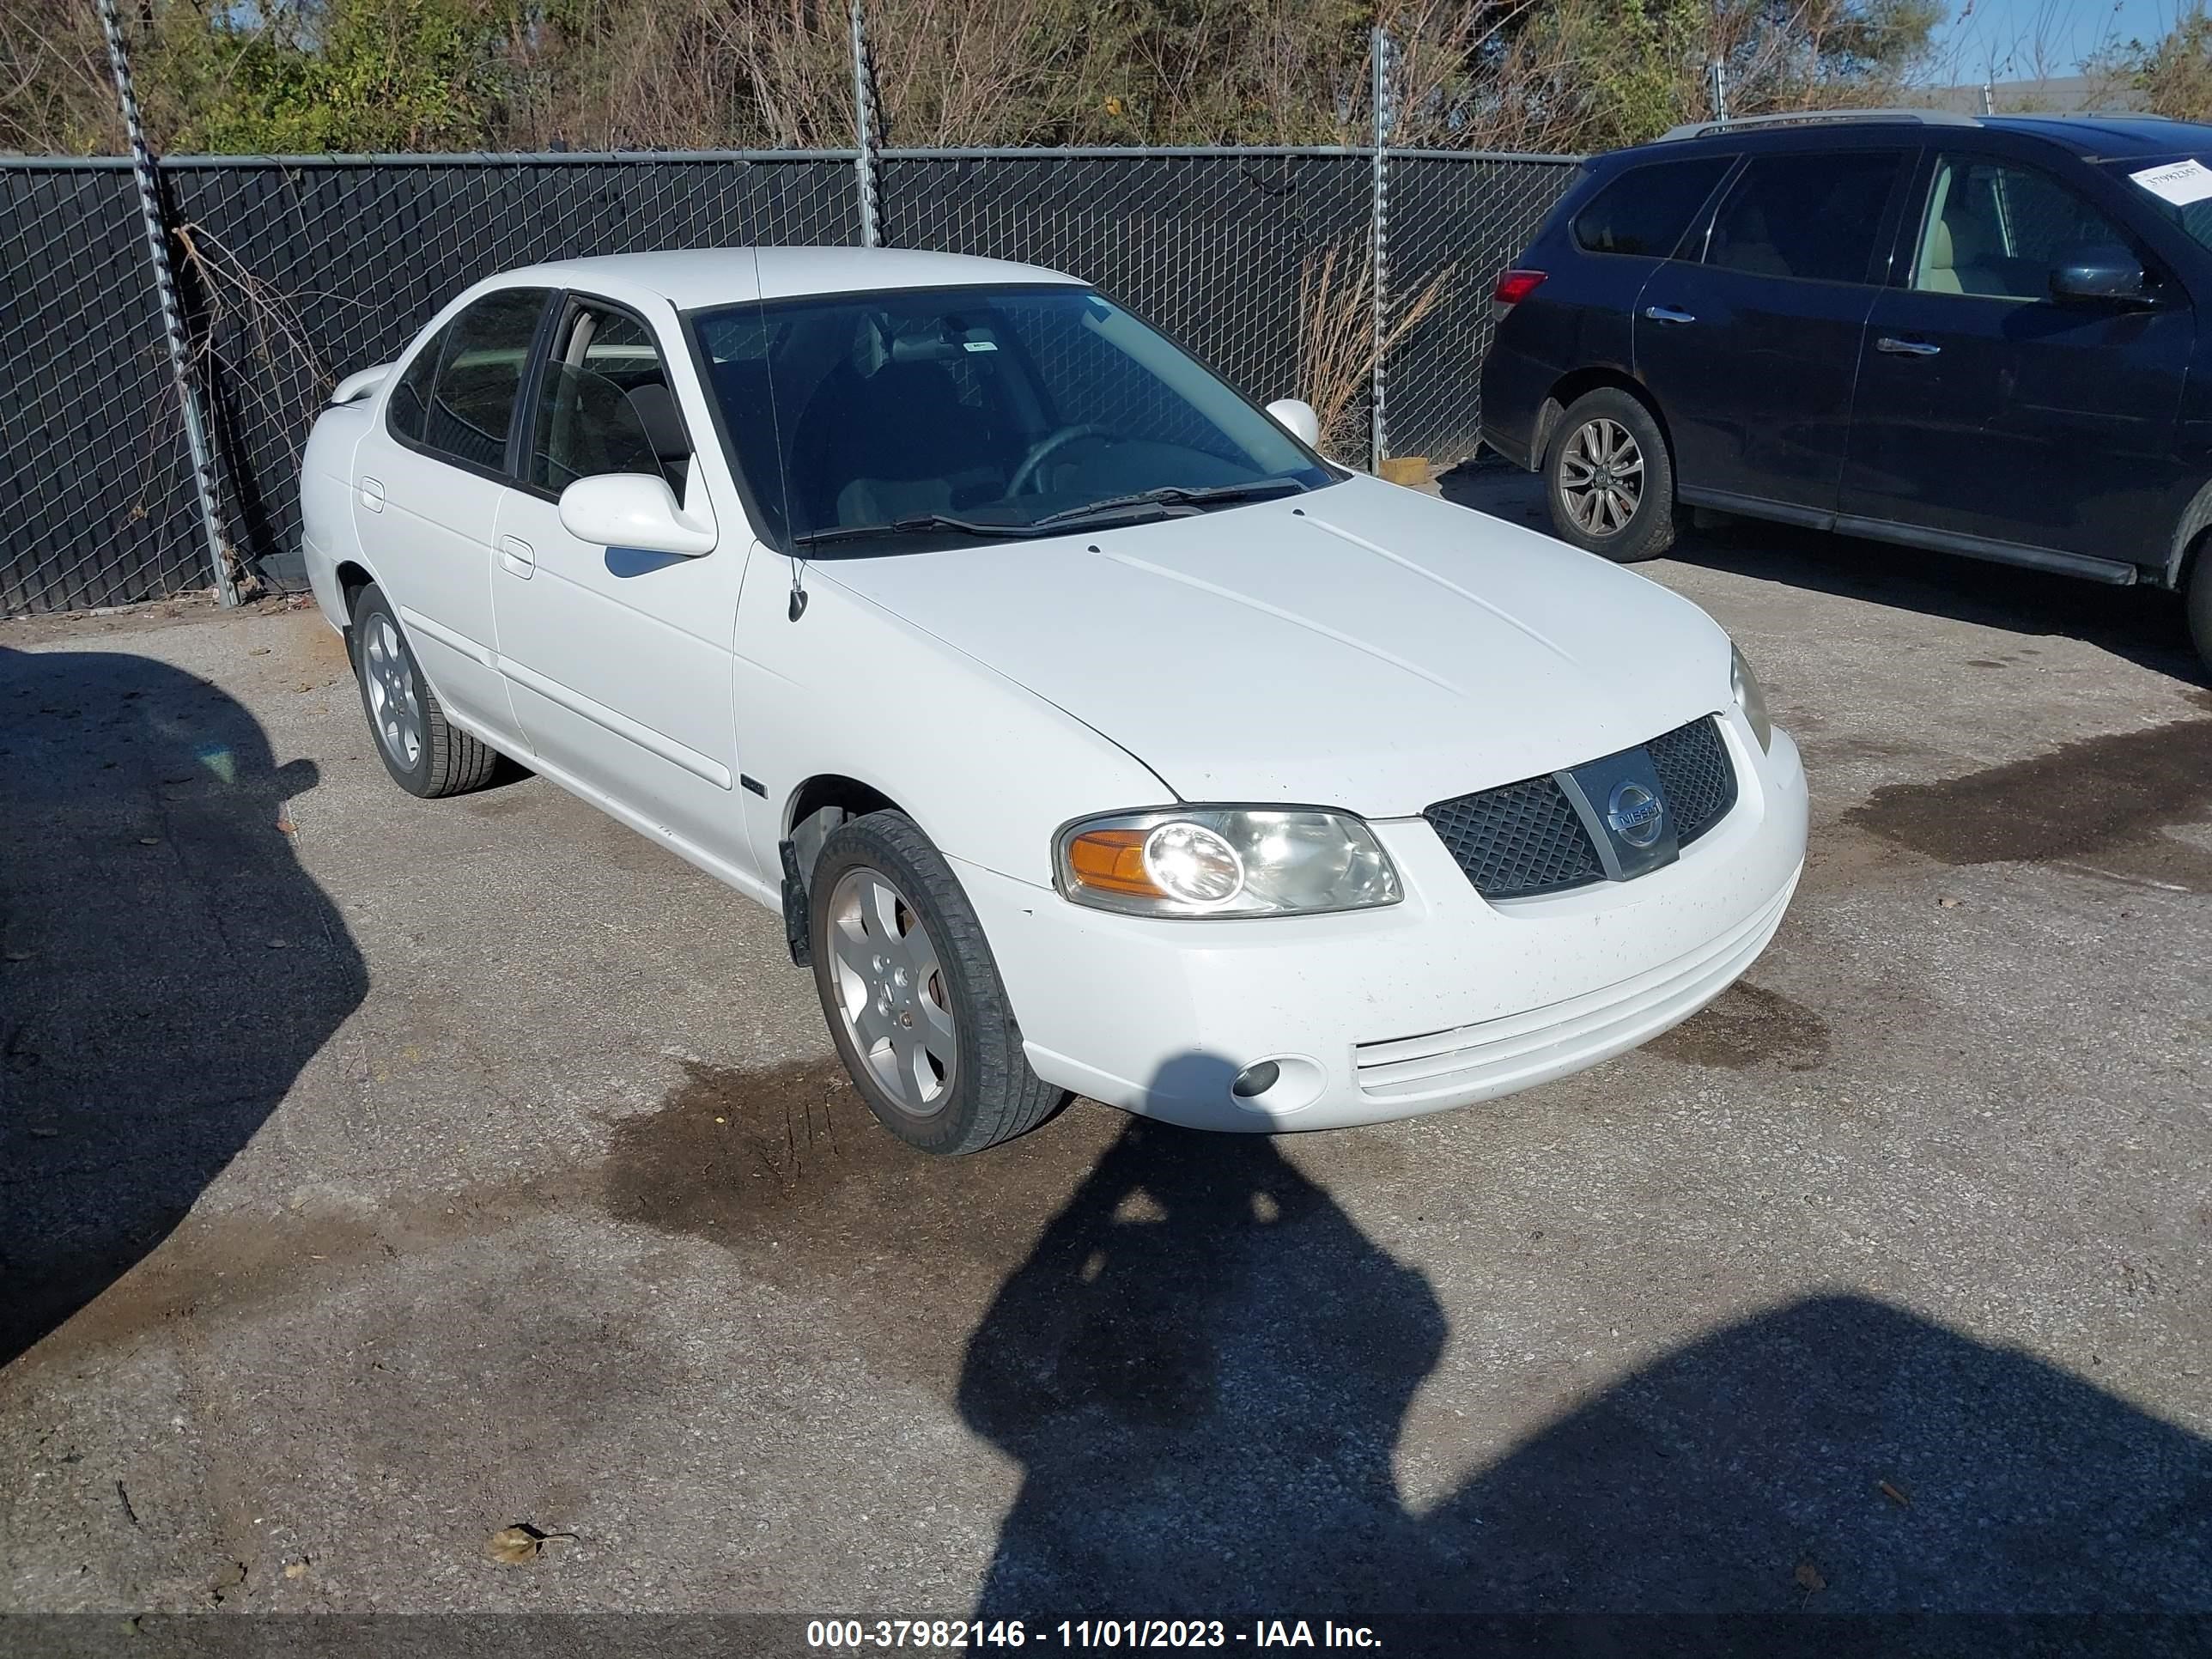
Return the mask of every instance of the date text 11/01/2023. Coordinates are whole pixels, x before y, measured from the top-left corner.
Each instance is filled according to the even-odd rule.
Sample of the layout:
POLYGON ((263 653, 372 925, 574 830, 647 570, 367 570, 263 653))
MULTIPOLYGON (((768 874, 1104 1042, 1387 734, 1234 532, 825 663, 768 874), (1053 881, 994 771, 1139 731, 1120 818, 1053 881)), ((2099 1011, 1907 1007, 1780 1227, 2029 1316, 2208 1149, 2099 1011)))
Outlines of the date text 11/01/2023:
POLYGON ((1041 1621, 1014 1620, 809 1620, 805 1633, 809 1648, 826 1650, 1056 1647, 1073 1650, 1218 1648, 1289 1649, 1293 1648, 1377 1649, 1382 1644, 1370 1626, 1301 1620, 1253 1620, 1248 1624, 1214 1620, 1119 1619, 1041 1621))

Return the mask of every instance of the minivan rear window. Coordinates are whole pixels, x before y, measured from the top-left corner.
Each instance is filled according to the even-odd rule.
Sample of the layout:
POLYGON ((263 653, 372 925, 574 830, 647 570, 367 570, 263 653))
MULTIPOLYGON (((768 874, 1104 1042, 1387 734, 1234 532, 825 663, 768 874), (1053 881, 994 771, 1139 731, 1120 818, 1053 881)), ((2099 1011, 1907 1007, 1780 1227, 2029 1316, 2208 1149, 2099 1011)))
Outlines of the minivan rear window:
POLYGON ((1626 170, 1605 186, 1575 217, 1572 228, 1576 242, 1583 251, 1656 258, 1670 257, 1698 211, 1731 164, 1733 157, 1721 155, 1644 165, 1626 170))

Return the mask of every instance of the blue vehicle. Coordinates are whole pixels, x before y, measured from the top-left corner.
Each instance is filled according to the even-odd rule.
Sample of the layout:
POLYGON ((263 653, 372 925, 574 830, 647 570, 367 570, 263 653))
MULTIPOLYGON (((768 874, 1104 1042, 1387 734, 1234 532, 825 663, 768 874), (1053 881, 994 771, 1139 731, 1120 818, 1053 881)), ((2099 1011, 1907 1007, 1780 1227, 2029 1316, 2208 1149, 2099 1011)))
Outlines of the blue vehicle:
POLYGON ((1624 562, 1656 556, 1670 545, 1684 504, 2124 584, 2148 581, 2184 594, 2198 653, 2212 659, 2212 127, 2142 116, 1979 117, 1875 110, 1699 125, 1591 161, 1495 291, 1496 335, 1481 373, 1483 441, 1515 464, 1543 472, 1553 526, 1565 541, 1624 562))

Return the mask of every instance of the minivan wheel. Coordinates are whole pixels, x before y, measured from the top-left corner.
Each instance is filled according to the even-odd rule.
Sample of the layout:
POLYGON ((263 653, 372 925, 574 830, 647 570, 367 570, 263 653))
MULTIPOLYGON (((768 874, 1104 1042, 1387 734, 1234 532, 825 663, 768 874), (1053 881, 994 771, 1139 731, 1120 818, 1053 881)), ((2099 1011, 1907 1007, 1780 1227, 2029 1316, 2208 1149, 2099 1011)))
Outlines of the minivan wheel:
POLYGON ((1544 466, 1547 503, 1555 534, 1570 544, 1620 562, 1635 562, 1665 553, 1674 540, 1675 507, 1670 457, 1656 421, 1641 401, 1619 388, 1604 387, 1577 398, 1560 417, 1547 452, 1544 466))
POLYGON ((492 780, 500 762, 497 751, 450 723, 418 666, 389 600, 372 583, 353 596, 348 643, 364 707, 380 760, 396 783, 411 794, 422 798, 447 797, 480 788, 492 780))
POLYGON ((847 821, 825 840, 808 884, 811 955, 820 1000, 840 1057, 873 1115, 898 1138, 923 1152, 950 1155, 973 1152, 1023 1133, 1050 1115, 1066 1097, 1032 1073, 980 922, 947 863, 910 818, 886 810, 847 821))

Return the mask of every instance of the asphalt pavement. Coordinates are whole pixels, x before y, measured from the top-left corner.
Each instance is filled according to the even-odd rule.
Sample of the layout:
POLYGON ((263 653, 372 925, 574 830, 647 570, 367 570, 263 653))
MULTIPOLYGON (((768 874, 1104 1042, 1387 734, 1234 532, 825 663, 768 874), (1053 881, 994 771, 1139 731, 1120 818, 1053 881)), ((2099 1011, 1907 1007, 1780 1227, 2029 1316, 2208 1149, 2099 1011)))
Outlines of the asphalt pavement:
MULTIPOLYGON (((1662 1041, 1569 1080, 1431 1119, 1316 1136, 1210 1139, 1079 1102, 1025 1139, 967 1161, 927 1161, 876 1130, 836 1073, 809 980, 787 963, 778 920, 536 778, 446 803, 409 799, 380 771, 338 643, 312 611, 154 605, 122 616, 0 623, 0 766, 8 823, 0 927, 0 1609, 19 1613, 763 1611, 942 1618, 1478 1607, 1494 1613, 2212 1612, 2212 706, 2170 599, 1786 530, 1701 530, 1647 573, 1703 604, 1738 638, 1806 754, 1815 813, 1808 872, 1780 937, 1737 989, 1662 1041), (544 1534, 496 1560, 486 1540, 515 1523, 544 1534)), ((1445 492, 1513 517, 1536 510, 1527 479, 1475 471, 1445 492)))

